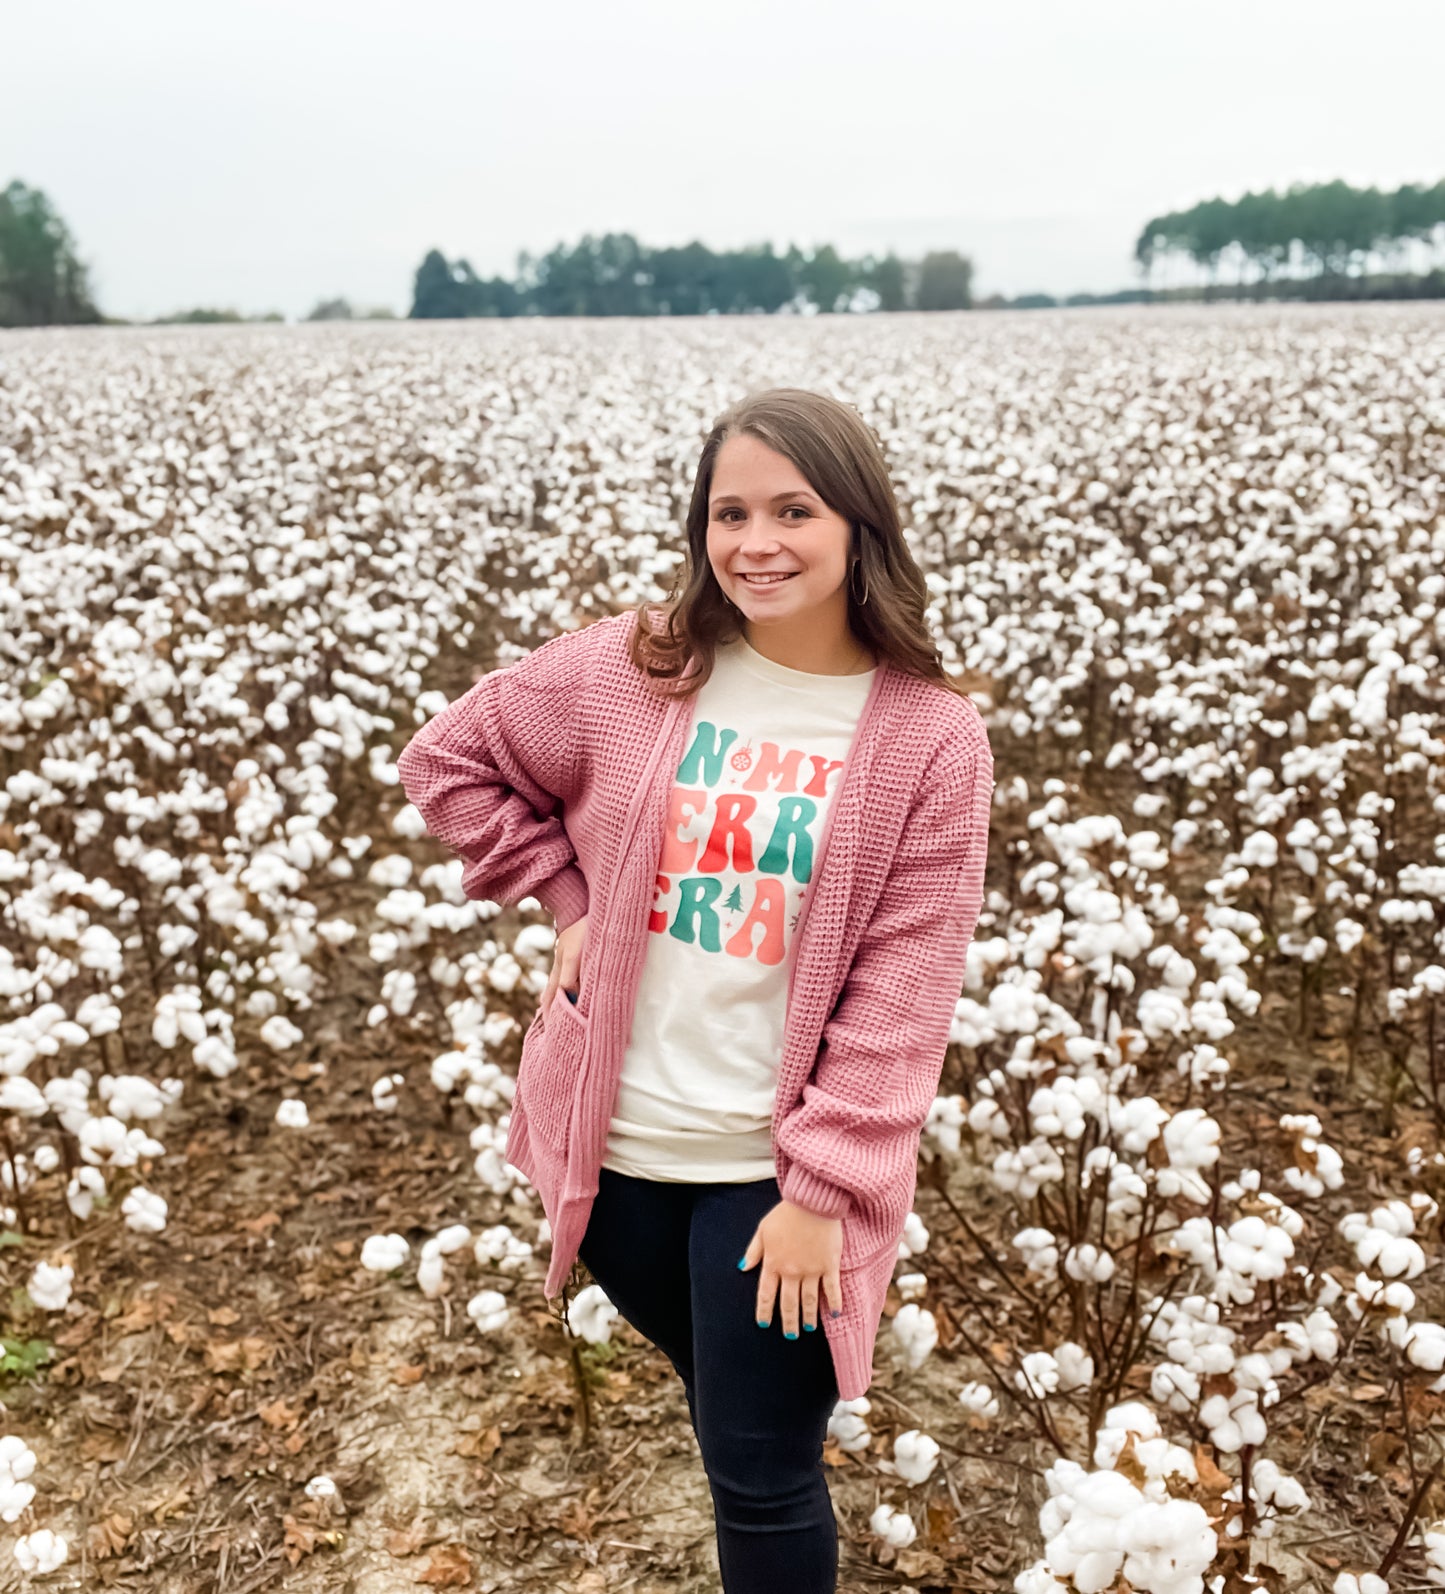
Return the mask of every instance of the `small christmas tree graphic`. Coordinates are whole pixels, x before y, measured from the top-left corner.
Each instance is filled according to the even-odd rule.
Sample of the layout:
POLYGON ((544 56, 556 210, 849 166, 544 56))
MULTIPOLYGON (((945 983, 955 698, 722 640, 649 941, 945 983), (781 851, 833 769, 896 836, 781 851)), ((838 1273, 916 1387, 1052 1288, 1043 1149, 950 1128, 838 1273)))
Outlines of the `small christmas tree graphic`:
POLYGON ((730 911, 736 912, 741 910, 743 905, 740 885, 736 884, 726 900, 725 905, 730 911))

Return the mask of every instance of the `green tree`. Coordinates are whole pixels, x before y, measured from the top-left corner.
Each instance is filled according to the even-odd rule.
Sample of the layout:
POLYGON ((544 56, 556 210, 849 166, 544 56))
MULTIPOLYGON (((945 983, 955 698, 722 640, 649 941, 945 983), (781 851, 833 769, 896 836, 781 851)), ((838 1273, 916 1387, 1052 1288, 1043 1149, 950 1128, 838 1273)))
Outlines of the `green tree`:
POLYGON ((0 195, 0 326, 34 326, 58 324, 98 324, 103 318, 91 299, 87 269, 79 260, 69 230, 44 193, 16 179, 0 195))
POLYGON ((349 301, 344 296, 318 302, 304 319, 309 321, 353 320, 353 310, 349 301))
POLYGON ((917 293, 917 309, 929 311, 967 309, 971 304, 972 262, 956 251, 932 251, 925 255, 921 264, 917 293))

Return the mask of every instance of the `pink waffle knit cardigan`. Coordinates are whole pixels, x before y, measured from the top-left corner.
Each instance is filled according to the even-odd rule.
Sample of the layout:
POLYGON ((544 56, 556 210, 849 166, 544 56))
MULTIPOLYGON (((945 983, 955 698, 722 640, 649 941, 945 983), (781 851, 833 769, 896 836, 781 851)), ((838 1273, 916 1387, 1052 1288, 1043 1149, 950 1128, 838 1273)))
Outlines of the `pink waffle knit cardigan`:
MULTIPOLYGON (((820 1292, 819 1312, 844 1400, 862 1396, 872 1380, 872 1353, 916 1185, 919 1139, 937 1088, 983 888, 993 784, 991 751, 981 717, 971 702, 880 660, 828 814, 795 934, 772 1128, 777 1181, 784 1200, 842 1222, 841 1316, 833 1319, 820 1292)), ((636 619, 631 610, 554 637, 517 662, 484 675, 415 734, 397 759, 401 784, 433 834, 463 859, 463 893, 507 905, 532 896, 553 914, 558 930, 590 915, 575 1004, 560 998, 526 1030, 504 1154, 539 1193, 553 1236, 545 1295, 560 1294, 588 1224, 640 981, 671 789, 693 718, 694 697, 669 701, 633 665, 626 650, 636 619)))

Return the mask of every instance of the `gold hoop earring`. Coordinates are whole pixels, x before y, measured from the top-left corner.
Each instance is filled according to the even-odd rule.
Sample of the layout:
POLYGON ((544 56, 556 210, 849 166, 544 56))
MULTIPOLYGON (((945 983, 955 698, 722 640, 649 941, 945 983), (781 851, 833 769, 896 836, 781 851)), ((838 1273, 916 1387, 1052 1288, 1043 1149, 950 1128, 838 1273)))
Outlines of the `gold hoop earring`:
MULTIPOLYGON (((865 574, 863 596, 858 598, 856 592, 853 593, 860 606, 866 605, 868 598, 867 580, 865 574)), ((853 591, 852 573, 860 567, 861 559, 855 557, 850 568, 850 591, 853 591)))

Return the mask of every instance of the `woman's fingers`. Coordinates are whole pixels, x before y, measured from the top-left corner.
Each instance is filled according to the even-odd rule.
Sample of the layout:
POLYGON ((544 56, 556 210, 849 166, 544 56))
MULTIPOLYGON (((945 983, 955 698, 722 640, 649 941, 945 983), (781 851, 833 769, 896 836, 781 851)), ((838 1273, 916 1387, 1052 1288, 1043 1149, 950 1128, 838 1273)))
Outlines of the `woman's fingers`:
POLYGON ((801 1281, 800 1292, 800 1301, 803 1331, 815 1331, 818 1324, 819 1276, 807 1276, 801 1281))
POLYGON ((759 1327, 768 1327, 770 1324, 779 1281, 776 1273, 769 1265, 764 1257, 759 1279, 755 1317, 759 1327))

